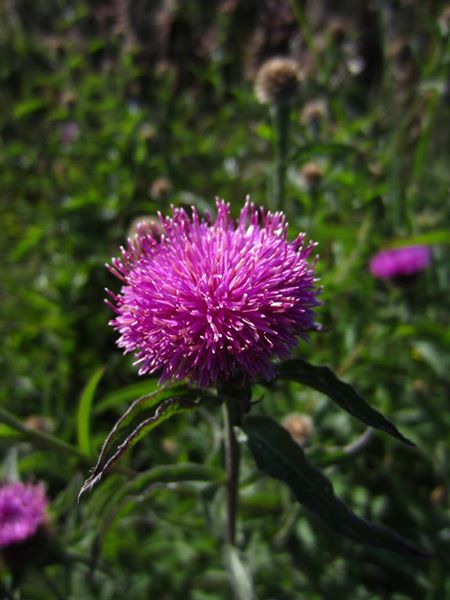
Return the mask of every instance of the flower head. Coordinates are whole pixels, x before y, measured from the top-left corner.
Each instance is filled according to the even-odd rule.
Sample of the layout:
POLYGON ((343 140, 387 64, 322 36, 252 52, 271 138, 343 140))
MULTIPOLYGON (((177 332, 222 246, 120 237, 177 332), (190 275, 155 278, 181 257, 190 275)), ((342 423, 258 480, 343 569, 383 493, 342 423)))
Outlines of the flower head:
POLYGON ((425 269, 429 266, 432 257, 430 247, 418 245, 416 246, 404 247, 384 250, 374 255, 371 260, 369 265, 370 271, 374 277, 386 279, 390 279, 410 276, 425 269))
POLYGON ((46 520, 46 514, 47 502, 44 487, 40 484, 37 485, 17 483, 4 484, 0 489, 0 547, 4 547, 23 542, 34 536, 38 529, 46 520))
POLYGON ((293 59, 285 57, 276 57, 269 60, 263 64, 258 72, 255 83, 255 92, 259 101, 264 104, 288 104, 295 100, 299 90, 300 73, 297 64, 293 59))
POLYGON ((122 252, 122 257, 113 259, 110 269, 124 284, 119 295, 109 292, 113 300, 111 306, 118 316, 109 323, 121 334, 117 344, 127 352, 135 352, 140 374, 151 373, 162 369, 161 381, 188 377, 202 386, 225 380, 240 373, 270 379, 274 373, 272 358, 288 356, 295 346, 297 336, 307 338, 307 332, 315 328, 313 310, 318 303, 314 265, 307 262, 316 244, 305 244, 305 234, 300 234, 294 242, 287 241, 287 224, 283 213, 272 213, 257 209, 247 200, 235 226, 230 214, 229 204, 218 200, 216 221, 200 219, 194 207, 190 218, 184 209, 173 208, 173 217, 160 217, 162 234, 155 236, 149 228, 141 226, 137 235, 122 252))

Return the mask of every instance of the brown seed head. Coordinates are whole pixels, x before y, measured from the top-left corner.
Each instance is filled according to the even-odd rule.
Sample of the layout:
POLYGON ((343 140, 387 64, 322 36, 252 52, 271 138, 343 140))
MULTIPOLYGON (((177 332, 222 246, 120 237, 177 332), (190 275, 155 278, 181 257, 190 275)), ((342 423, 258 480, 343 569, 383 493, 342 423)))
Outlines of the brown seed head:
POLYGON ((24 423, 26 427, 33 430, 42 432, 47 433, 51 433, 55 430, 54 422, 49 418, 44 416, 38 415, 31 415, 26 418, 24 423))
POLYGON ((257 74, 255 84, 255 93, 259 101, 263 104, 276 105, 292 103, 296 98, 299 92, 300 72, 297 64, 293 59, 286 57, 277 57, 269 60, 262 65, 257 74))
POLYGON ((170 183, 167 179, 163 178, 157 178, 151 185, 149 191, 150 195, 153 199, 158 201, 163 200, 168 196, 172 189, 172 187, 170 183))
POLYGON ((302 179, 306 187, 313 188, 317 186, 321 181, 323 177, 323 171, 320 165, 316 163, 312 162, 308 162, 303 165, 300 172, 301 179, 302 179))
POLYGON ((302 110, 300 120, 303 125, 314 125, 319 124, 321 120, 327 116, 328 110, 327 105, 324 99, 320 98, 309 101, 305 104, 302 110))
POLYGON ((438 19, 438 23, 440 28, 443 35, 448 35, 450 32, 450 4, 449 4, 444 7, 438 19))
POLYGON ((330 20, 326 29, 326 32, 329 37, 334 43, 339 45, 343 43, 345 39, 348 35, 350 31, 350 27, 349 23, 346 19, 339 17, 335 17, 330 20))
POLYGON ((299 413, 290 413, 284 417, 282 423, 283 427, 287 430, 295 441, 302 446, 306 444, 313 433, 314 427, 312 419, 307 415, 299 413))
POLYGON ((127 238, 132 240, 136 237, 140 230, 145 230, 149 232, 157 240, 161 234, 161 224, 157 218, 145 215, 141 215, 133 219, 129 226, 127 234, 127 238))
POLYGON ((393 76, 396 81, 402 83, 409 83, 417 79, 418 75, 418 68, 409 42, 404 38, 399 38, 392 43, 388 49, 388 56, 393 76))

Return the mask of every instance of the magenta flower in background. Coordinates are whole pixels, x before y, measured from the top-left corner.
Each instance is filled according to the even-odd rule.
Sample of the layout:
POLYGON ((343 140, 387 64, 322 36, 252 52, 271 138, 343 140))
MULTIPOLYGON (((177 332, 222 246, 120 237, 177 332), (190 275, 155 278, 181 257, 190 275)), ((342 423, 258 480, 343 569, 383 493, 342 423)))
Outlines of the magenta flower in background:
POLYGON ((1 548, 11 545, 21 543, 33 536, 41 525, 46 521, 46 514, 47 502, 44 488, 42 484, 33 485, 33 484, 11 483, 0 486, 0 546, 1 548))
POLYGON ((60 132, 61 141, 64 145, 71 144, 78 137, 80 129, 79 125, 74 121, 69 121, 64 123, 61 127, 60 132))
POLYGON ((240 373, 269 379, 274 375, 273 358, 288 356, 296 345, 298 336, 306 339, 308 331, 315 329, 313 309, 318 305, 314 261, 307 262, 316 244, 305 244, 305 234, 300 234, 294 242, 287 241, 287 223, 283 213, 272 214, 256 208, 247 200, 235 225, 230 215, 229 203, 217 200, 217 220, 201 219, 193 207, 191 219, 183 209, 173 208, 173 217, 160 217, 161 231, 141 225, 135 238, 129 241, 120 258, 113 259, 109 270, 124 283, 119 294, 109 293, 113 301, 110 305, 118 315, 109 323, 121 334, 117 344, 127 352, 135 352, 140 375, 162 370, 161 381, 189 378, 193 381, 206 386, 240 373))
POLYGON ((430 264, 432 258, 431 249, 426 246, 417 245, 417 246, 404 247, 384 250, 374 255, 370 261, 369 267, 372 275, 377 278, 390 279, 403 277, 412 275, 427 268, 430 264))

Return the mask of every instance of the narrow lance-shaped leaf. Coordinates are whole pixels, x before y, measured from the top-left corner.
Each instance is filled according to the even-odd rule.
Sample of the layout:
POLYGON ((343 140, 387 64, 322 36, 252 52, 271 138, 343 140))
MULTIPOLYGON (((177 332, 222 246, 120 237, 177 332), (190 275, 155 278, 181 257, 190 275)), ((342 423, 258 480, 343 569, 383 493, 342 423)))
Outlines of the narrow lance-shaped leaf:
POLYGON ((136 424, 136 419, 129 423, 136 412, 141 412, 141 406, 145 400, 155 401, 155 396, 141 398, 135 401, 116 423, 107 437, 101 449, 98 460, 89 477, 85 482, 80 490, 79 497, 85 492, 92 489, 100 480, 123 455, 131 447, 148 432, 173 415, 199 406, 203 398, 193 392, 192 390, 189 394, 167 398, 161 401, 155 410, 149 417, 141 419, 136 424))
POLYGON ((90 425, 93 399, 99 382, 104 372, 104 367, 97 368, 87 382, 81 394, 78 406, 77 419, 77 430, 78 444, 80 451, 89 456, 91 452, 90 433, 90 425))
POLYGON ((387 549, 397 553, 418 557, 427 557, 424 553, 390 529, 371 523, 359 517, 335 496, 331 482, 325 476, 306 460, 304 453, 300 446, 294 442, 287 431, 270 418, 263 416, 253 416, 246 419, 243 425, 243 429, 247 436, 247 443, 259 469, 268 475, 288 485, 298 501, 321 518, 329 528, 358 542, 387 549))
POLYGON ((394 425, 379 412, 370 406, 356 391, 351 385, 340 380, 328 367, 312 365, 300 359, 294 359, 282 363, 278 368, 280 378, 301 383, 325 394, 352 415, 371 427, 384 431, 408 445, 415 446, 412 442, 400 433, 394 425))
MULTIPOLYGON (((116 422, 106 438, 102 446, 97 464, 103 461, 116 434, 121 430, 128 426, 138 413, 142 412, 145 409, 149 409, 155 407, 165 399, 169 397, 181 397, 186 394, 192 396, 192 390, 182 385, 177 385, 173 386, 162 386, 155 390, 139 397, 133 401, 127 409, 116 422)), ((133 429, 130 426, 130 431, 133 429)))

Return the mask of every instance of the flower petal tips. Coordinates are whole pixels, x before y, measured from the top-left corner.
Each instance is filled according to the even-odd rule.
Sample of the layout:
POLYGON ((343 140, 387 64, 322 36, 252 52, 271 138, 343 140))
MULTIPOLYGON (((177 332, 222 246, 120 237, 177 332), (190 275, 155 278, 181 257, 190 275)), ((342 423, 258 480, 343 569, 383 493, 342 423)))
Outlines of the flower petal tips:
POLYGON ((316 279, 314 273, 315 260, 308 261, 315 247, 314 243, 305 244, 305 234, 300 234, 294 242, 287 241, 287 223, 283 213, 272 213, 256 208, 247 200, 235 225, 231 217, 229 204, 217 199, 217 216, 215 221, 200 219, 194 207, 190 218, 184 209, 173 208, 173 217, 160 217, 160 232, 143 224, 119 258, 113 259, 108 269, 124 283, 119 294, 109 293, 116 316, 110 323, 120 334, 117 344, 127 352, 135 352, 140 375, 162 370, 161 381, 189 378, 203 387, 224 380, 240 373, 268 379, 274 376, 273 358, 288 356, 296 345, 298 336, 305 338, 308 331, 315 329, 313 309, 318 305, 316 279))

